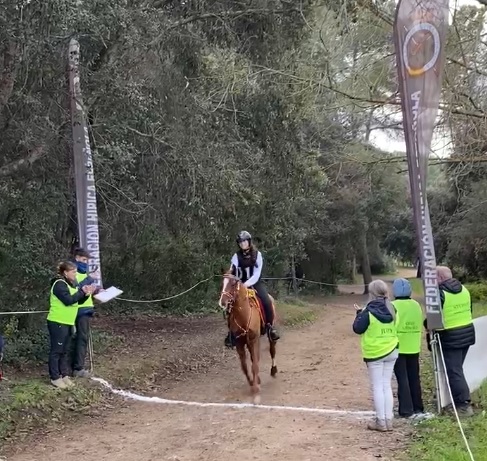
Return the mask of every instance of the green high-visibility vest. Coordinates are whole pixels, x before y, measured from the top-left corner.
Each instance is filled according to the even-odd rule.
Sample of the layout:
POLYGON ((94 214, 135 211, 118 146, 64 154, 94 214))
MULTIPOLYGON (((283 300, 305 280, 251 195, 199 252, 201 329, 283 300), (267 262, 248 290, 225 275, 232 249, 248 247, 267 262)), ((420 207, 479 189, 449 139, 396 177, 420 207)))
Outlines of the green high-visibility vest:
POLYGON ((384 357, 393 351, 397 347, 398 341, 397 331, 395 322, 385 323, 380 322, 373 314, 369 312, 369 325, 366 331, 361 336, 361 345, 363 358, 371 360, 384 357))
MULTIPOLYGON (((94 307, 94 304, 92 295, 89 295, 86 301, 81 304, 79 302, 78 305, 81 308, 85 308, 94 307)), ((87 275, 89 274, 84 274, 77 272, 76 277, 77 282, 80 283, 89 276, 87 275)))
POLYGON ((47 320, 58 323, 71 326, 75 324, 76 319, 78 310, 78 304, 74 304, 71 306, 66 306, 53 292, 54 285, 59 282, 64 283, 68 286, 69 291, 72 296, 78 291, 78 288, 74 288, 63 279, 57 279, 53 284, 51 288, 50 295, 50 307, 48 315, 47 320))
POLYGON ((454 294, 443 290, 444 295, 443 312, 443 325, 445 330, 469 325, 473 323, 471 308, 471 297, 469 291, 463 285, 461 293, 454 294))
POLYGON ((398 313, 398 322, 396 322, 397 331, 399 342, 399 353, 404 354, 418 354, 421 350, 423 313, 420 305, 417 301, 410 299, 399 299, 392 301, 392 303, 398 313))

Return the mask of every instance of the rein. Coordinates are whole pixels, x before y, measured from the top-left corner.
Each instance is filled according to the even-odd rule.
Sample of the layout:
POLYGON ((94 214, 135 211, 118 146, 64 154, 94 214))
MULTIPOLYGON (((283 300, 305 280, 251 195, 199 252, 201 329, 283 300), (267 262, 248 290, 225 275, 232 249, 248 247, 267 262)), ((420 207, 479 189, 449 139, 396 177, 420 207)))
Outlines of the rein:
MULTIPOLYGON (((227 291, 223 291, 221 295, 225 295, 229 297, 229 304, 226 311, 230 317, 232 313, 233 308, 234 310, 236 298, 239 290, 239 285, 240 281, 238 281, 236 287, 235 285, 234 293, 227 291)), ((249 304, 250 309, 250 313, 248 321, 246 328, 242 327, 239 323, 235 318, 235 315, 232 316, 234 324, 240 329, 241 333, 234 337, 237 339, 248 334, 249 333, 250 325, 252 320, 253 310, 249 304)), ((243 306, 239 306, 237 310, 241 311, 242 307, 243 306)), ((226 276, 229 278, 233 278, 233 276, 226 276)))

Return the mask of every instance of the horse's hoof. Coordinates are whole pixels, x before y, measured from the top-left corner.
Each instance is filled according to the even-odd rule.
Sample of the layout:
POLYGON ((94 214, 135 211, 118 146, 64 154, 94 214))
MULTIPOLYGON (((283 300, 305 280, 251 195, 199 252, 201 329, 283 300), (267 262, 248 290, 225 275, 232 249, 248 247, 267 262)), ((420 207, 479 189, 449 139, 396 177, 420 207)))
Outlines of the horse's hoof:
POLYGON ((261 402, 261 398, 260 394, 258 394, 254 396, 253 401, 254 405, 259 405, 261 402))
POLYGON ((278 371, 277 366, 272 366, 271 369, 271 376, 274 377, 276 376, 278 371))

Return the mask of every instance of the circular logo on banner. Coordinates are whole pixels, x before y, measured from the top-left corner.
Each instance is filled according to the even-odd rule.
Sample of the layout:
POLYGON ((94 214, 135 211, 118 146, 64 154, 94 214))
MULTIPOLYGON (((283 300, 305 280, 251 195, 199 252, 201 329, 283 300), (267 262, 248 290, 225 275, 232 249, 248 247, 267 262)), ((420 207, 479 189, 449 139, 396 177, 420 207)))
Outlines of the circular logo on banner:
POLYGON ((434 67, 438 60, 440 54, 441 46, 439 33, 435 26, 429 23, 424 22, 415 25, 409 30, 405 38, 403 46, 403 58, 405 66, 409 74, 414 77, 420 76, 434 67))

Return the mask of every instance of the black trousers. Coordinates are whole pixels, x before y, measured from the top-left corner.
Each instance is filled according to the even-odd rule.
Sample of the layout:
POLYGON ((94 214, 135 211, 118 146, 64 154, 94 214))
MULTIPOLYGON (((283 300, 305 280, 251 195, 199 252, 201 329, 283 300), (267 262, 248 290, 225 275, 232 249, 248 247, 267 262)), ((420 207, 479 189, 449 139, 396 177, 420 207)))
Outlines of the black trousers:
POLYGON ((443 353, 448 377, 455 406, 464 407, 469 404, 471 400, 469 388, 464 375, 463 366, 469 347, 466 347, 461 349, 443 349, 443 353))
POLYGON ((394 366, 394 370, 398 385, 399 415, 405 417, 411 416, 415 413, 420 413, 424 412, 424 408, 422 398, 422 394, 420 378, 419 359, 419 354, 400 354, 394 366))
POLYGON ((273 324, 274 318, 271 300, 264 284, 261 280, 252 287, 256 290, 258 296, 262 303, 265 313, 266 319, 266 323, 273 324))
POLYGON ((50 339, 50 349, 48 362, 50 378, 52 381, 69 375, 68 356, 71 334, 71 326, 58 323, 57 322, 47 321, 48 328, 50 339))
POLYGON ((76 327, 76 335, 74 343, 73 358, 73 370, 78 371, 84 369, 87 350, 91 325, 91 321, 92 317, 88 315, 83 315, 85 316, 77 317, 75 325, 76 327))

